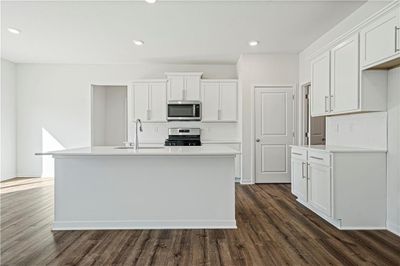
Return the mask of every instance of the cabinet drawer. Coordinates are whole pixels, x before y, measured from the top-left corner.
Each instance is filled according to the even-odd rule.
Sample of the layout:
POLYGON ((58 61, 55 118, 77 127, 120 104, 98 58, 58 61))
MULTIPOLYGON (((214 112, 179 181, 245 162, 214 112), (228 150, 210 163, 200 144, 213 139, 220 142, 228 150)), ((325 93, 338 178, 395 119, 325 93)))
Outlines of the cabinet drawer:
POLYGON ((291 158, 295 158, 306 161, 307 159, 307 151, 308 150, 299 148, 293 147, 292 146, 291 153, 291 158))
POLYGON ((330 153, 317 152, 313 151, 308 151, 308 163, 312 163, 326 166, 330 167, 331 163, 330 157, 330 153))

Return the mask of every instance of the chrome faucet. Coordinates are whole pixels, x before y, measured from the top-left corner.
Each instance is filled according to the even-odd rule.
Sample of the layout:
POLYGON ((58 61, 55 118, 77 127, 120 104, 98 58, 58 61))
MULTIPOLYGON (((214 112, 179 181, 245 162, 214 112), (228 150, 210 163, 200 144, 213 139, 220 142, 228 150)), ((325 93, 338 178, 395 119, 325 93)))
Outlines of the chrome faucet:
POLYGON ((138 125, 139 127, 140 132, 143 132, 142 124, 141 119, 137 119, 136 122, 135 144, 134 149, 137 150, 139 149, 139 144, 138 129, 138 125))

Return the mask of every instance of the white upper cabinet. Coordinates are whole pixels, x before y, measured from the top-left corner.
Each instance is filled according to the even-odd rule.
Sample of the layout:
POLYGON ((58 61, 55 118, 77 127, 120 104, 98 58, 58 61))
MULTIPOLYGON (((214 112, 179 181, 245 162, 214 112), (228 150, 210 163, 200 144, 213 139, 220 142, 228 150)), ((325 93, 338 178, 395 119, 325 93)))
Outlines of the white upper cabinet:
POLYGON ((237 82, 235 81, 233 82, 221 82, 220 85, 220 109, 219 120, 226 121, 236 121, 237 119, 237 107, 238 103, 237 98, 238 93, 237 88, 237 82))
POLYGON ((371 22, 360 31, 361 45, 360 49, 361 51, 361 64, 362 68, 368 68, 390 60, 395 59, 400 57, 400 8, 397 7, 384 14, 371 22))
POLYGON ((237 80, 202 80, 201 90, 202 100, 202 122, 237 122, 237 80))
POLYGON ((185 72, 181 73, 177 72, 175 73, 164 73, 167 77, 168 81, 168 101, 183 101, 187 100, 191 101, 194 100, 198 101, 201 99, 200 88, 200 82, 202 73, 192 72, 185 72))
POLYGON ((150 83, 149 86, 149 108, 148 106, 149 112, 150 110, 148 120, 156 122, 157 121, 165 122, 166 120, 166 108, 167 110, 166 101, 166 94, 167 92, 166 87, 166 83, 164 82, 160 82, 156 83, 150 83))
POLYGON ((327 51, 313 60, 311 63, 311 73, 312 77, 311 84, 311 116, 319 116, 329 114, 330 110, 330 51, 327 51))
POLYGON ((168 100, 183 100, 184 96, 184 92, 185 86, 184 87, 185 81, 185 77, 181 76, 168 76, 168 100))
POLYGON ((358 33, 356 35, 339 44, 331 50, 331 96, 330 103, 332 112, 345 112, 357 110, 359 107, 359 74, 360 70, 359 65, 359 44, 358 33))
POLYGON ((145 122, 166 122, 166 104, 167 84, 166 80, 144 80, 140 81, 134 82, 128 92, 128 102, 129 112, 128 118, 130 122, 135 120, 139 118, 140 119, 145 122))
POLYGON ((311 63, 311 117, 319 116, 341 114, 357 112, 386 111, 387 88, 386 90, 387 78, 387 74, 385 70, 368 70, 360 71, 359 62, 359 40, 358 33, 342 41, 330 50, 315 58, 311 63))
POLYGON ((199 75, 189 75, 185 77, 185 92, 183 100, 199 100, 201 99, 200 90, 200 84, 201 74, 197 74, 199 75))
POLYGON ((208 83, 210 82, 204 83, 203 81, 202 86, 202 121, 218 121, 219 109, 219 83, 215 82, 216 83, 208 83))

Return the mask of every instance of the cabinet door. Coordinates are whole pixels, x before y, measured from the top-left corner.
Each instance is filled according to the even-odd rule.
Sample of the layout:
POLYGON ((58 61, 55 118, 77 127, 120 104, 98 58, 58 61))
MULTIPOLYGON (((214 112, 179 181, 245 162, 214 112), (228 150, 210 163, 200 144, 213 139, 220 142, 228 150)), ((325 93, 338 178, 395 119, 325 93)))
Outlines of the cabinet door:
POLYGON ((219 120, 222 121, 236 121, 237 119, 237 83, 235 82, 224 82, 220 84, 220 107, 219 120))
POLYGON ((183 76, 169 76, 168 79, 168 100, 176 101, 177 100, 182 100, 184 99, 185 79, 183 76))
POLYGON ((331 110, 334 112, 342 112, 356 110, 359 108, 359 47, 358 34, 334 47, 331 52, 331 110))
POLYGON ((309 191, 308 198, 309 202, 312 207, 328 216, 331 216, 331 176, 330 167, 323 166, 311 163, 310 163, 308 168, 309 186, 309 191))
POLYGON ((147 116, 149 108, 149 87, 148 83, 135 83, 132 87, 132 93, 130 93, 129 108, 131 111, 131 119, 129 120, 133 121, 139 118, 143 121, 148 121, 148 116, 147 116))
POLYGON ((202 121, 206 122, 209 121, 218 121, 219 99, 219 83, 215 82, 217 83, 203 83, 202 86, 202 121))
POLYGON ((330 111, 329 99, 330 95, 330 52, 328 51, 323 54, 311 62, 311 98, 311 116, 319 116, 328 114, 330 111))
POLYGON ((152 83, 148 86, 150 86, 149 95, 150 100, 149 103, 149 108, 148 119, 154 122, 165 122, 166 120, 166 111, 167 107, 166 102, 166 83, 160 83, 162 82, 158 83, 152 83))
POLYGON ((200 76, 187 76, 184 78, 185 82, 185 88, 184 95, 183 99, 186 100, 196 100, 196 101, 200 100, 200 76))
POLYGON ((303 202, 307 202, 307 187, 308 183, 307 176, 306 170, 307 172, 307 163, 303 161, 296 159, 292 158, 291 163, 291 169, 292 189, 292 193, 296 196, 303 202))
POLYGON ((397 8, 378 18, 362 29, 360 33, 361 39, 361 63, 362 67, 368 66, 380 61, 383 61, 399 54, 399 18, 399 8, 397 8))

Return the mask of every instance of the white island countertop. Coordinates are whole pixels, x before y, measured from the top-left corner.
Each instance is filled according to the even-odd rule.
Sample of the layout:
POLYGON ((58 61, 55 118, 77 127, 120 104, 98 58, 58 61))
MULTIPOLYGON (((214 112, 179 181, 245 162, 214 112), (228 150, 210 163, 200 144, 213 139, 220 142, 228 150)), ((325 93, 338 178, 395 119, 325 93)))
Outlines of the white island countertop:
POLYGON ((227 156, 225 155, 234 156, 241 153, 239 151, 231 148, 225 145, 214 145, 212 146, 197 146, 161 147, 151 147, 147 146, 139 147, 139 150, 129 149, 119 149, 114 146, 100 146, 76 148, 72 149, 68 149, 57 151, 42 153, 42 155, 65 156, 227 156))
POLYGON ((383 152, 383 153, 387 152, 386 150, 378 149, 364 148, 354 147, 344 146, 324 145, 290 145, 291 147, 298 148, 307 149, 325 152, 331 152, 335 153, 335 152, 339 153, 351 152, 349 153, 358 152, 363 152, 367 153, 376 152, 383 152))

